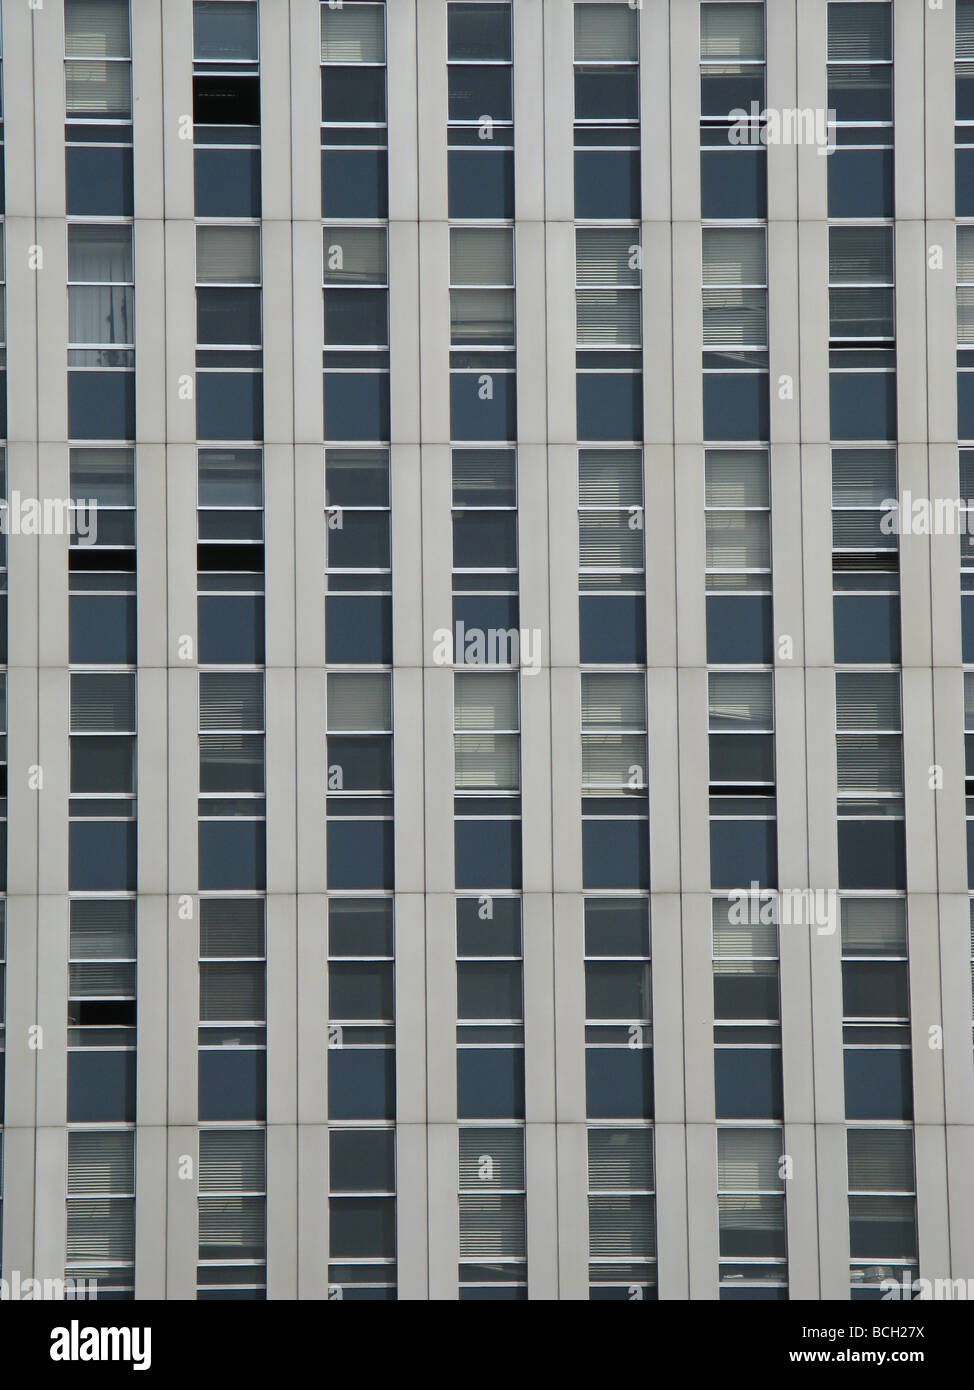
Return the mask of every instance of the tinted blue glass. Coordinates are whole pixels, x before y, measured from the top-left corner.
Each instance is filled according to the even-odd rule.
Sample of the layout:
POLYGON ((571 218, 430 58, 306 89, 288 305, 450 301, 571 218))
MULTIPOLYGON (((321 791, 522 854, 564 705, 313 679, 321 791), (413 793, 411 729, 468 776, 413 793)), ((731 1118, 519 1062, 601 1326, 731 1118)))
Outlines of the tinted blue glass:
POLYGON ((755 880, 761 887, 777 887, 777 850, 776 825, 775 821, 749 820, 711 820, 710 839, 711 884, 714 889, 746 887, 755 880))
POLYGON ((384 68, 357 64, 346 66, 326 66, 321 69, 322 121, 326 123, 367 124, 384 123, 386 118, 386 74, 384 68))
POLYGON ((132 151, 131 147, 79 146, 68 145, 65 152, 66 166, 66 211, 69 216, 132 216, 134 212, 132 151))
POLYGON ((772 659, 773 635, 772 599, 770 595, 740 595, 708 594, 706 600, 707 622, 707 661, 711 664, 770 663, 772 659))
POLYGON ((709 440, 761 441, 769 438, 769 381, 767 373, 731 371, 724 373, 708 373, 703 376, 704 439, 709 440))
POLYGON ((388 293, 383 289, 325 289, 324 294, 324 343, 329 346, 388 345, 388 293))
POLYGON ((577 377, 577 437, 585 441, 637 441, 642 439, 643 427, 642 373, 590 373, 578 372, 577 377))
POLYGON ((974 372, 959 372, 957 379, 958 403, 958 439, 963 440, 974 439, 974 372))
POLYGON ((574 82, 575 96, 575 117, 579 120, 591 119, 608 121, 638 119, 638 79, 636 66, 605 68, 576 69, 574 82))
POLYGON ((68 371, 68 436, 73 439, 135 439, 135 380, 133 371, 68 371))
POLYGON ((906 889, 905 843, 903 822, 892 819, 866 821, 839 821, 838 828, 839 889, 906 889))
POLYGON ((389 404, 389 374, 382 372, 335 372, 325 371, 324 376, 324 422, 325 440, 332 442, 357 440, 376 442, 388 440, 390 435, 389 404))
POLYGON ((464 820, 455 822, 455 847, 456 885, 458 889, 478 888, 493 889, 522 887, 521 828, 519 820, 464 820))
POLYGON ((393 888, 394 884, 394 843, 393 824, 390 820, 328 820, 326 833, 327 843, 328 888, 333 890, 393 888))
POLYGON ((974 821, 968 821, 966 825, 967 860, 968 866, 968 887, 974 886, 974 821))
POLYGON ((716 1115, 717 1119, 777 1119, 782 1117, 782 1085, 781 1052, 778 1048, 755 1049, 718 1048, 714 1052, 716 1115))
POLYGON ((852 1258, 901 1260, 916 1257, 917 1245, 913 1203, 908 1201, 891 1217, 889 1205, 881 1196, 872 1201, 857 1199, 855 1208, 850 1214, 850 1253, 852 1258))
POLYGON ((137 885, 137 827, 134 821, 72 821, 69 826, 69 886, 72 891, 133 891, 137 885))
POLYGON ((646 615, 644 595, 627 593, 607 596, 584 594, 579 598, 580 659, 584 664, 643 664, 646 660, 646 615))
POLYGON ((5 370, 0 370, 0 437, 5 438, 7 433, 7 375, 5 370))
POLYGON ((974 148, 964 148, 955 150, 955 181, 956 217, 974 217, 974 148))
POLYGON ((893 151, 886 149, 866 149, 840 148, 827 158, 828 192, 828 214, 830 218, 891 218, 894 214, 893 169, 893 151))
POLYGON ((257 5, 244 4, 226 5, 220 0, 197 0, 193 5, 194 57, 201 61, 256 61, 258 57, 258 36, 257 5))
POLYGON ((844 1051, 845 1104, 847 1119, 894 1119, 911 1120, 913 1116, 911 1056, 909 1049, 855 1049, 846 1047, 844 1051))
POLYGON ((453 514, 453 568, 473 569, 512 568, 517 565, 517 518, 515 512, 468 512, 453 514))
POLYGON ((329 594, 326 598, 326 662, 337 664, 391 664, 392 654, 391 596, 387 595, 349 595, 329 594))
MULTIPOLYGON (((465 634, 473 630, 478 633, 488 633, 493 630, 505 633, 519 626, 519 606, 517 595, 478 595, 474 596, 455 596, 453 603, 454 638, 456 634, 456 624, 462 624, 465 634)), ((464 651, 471 650, 471 656, 476 656, 476 652, 468 648, 465 637, 457 646, 457 660, 462 660, 464 651)))
POLYGON ((199 662, 208 664, 263 665, 265 651, 264 634, 265 630, 264 599, 262 595, 203 595, 198 598, 198 630, 199 662))
POLYGON ((100 595, 79 593, 69 595, 69 658, 72 663, 85 664, 133 665, 136 661, 137 646, 136 635, 136 594, 112 594, 100 595))
POLYGON ((740 1288, 721 1286, 719 1290, 719 1301, 789 1301, 789 1292, 787 1287, 776 1287, 762 1288, 757 1286, 740 1288))
POLYGON ((266 887, 266 838, 264 821, 239 820, 201 821, 199 825, 199 884, 201 890, 242 890, 263 891, 266 887))
POLYGON ((200 1121, 264 1121, 266 1117, 266 1054, 264 1050, 228 1047, 199 1052, 198 1078, 199 1094, 198 1099, 200 1121))
POLYGON ((198 372, 196 380, 197 398, 197 437, 206 440, 257 440, 263 435, 263 377, 261 372, 198 372))
POLYGON ((261 344, 261 290, 253 287, 199 287, 197 291, 197 340, 199 344, 240 346, 261 344))
POLYGON ((448 154, 449 217, 461 219, 479 218, 511 220, 514 216, 514 163, 512 150, 496 149, 452 149, 448 154))
POLYGON ((134 1122, 136 1117, 136 1052, 117 1052, 94 1050, 69 1051, 67 1058, 67 1120, 78 1123, 111 1121, 134 1122))
POLYGON ((389 513, 384 511, 370 511, 356 512, 348 509, 341 514, 342 525, 328 530, 328 564, 330 568, 344 568, 357 570, 388 568, 390 563, 389 513))
POLYGON ((836 663, 870 663, 899 664, 901 657, 900 630, 900 601, 897 595, 848 594, 835 596, 833 601, 835 656, 836 663))
POLYGON ((322 215, 326 218, 355 218, 380 219, 388 216, 388 158, 386 149, 323 149, 321 157, 322 193, 322 215))
POLYGON ((892 440, 896 438, 896 372, 878 372, 872 373, 832 371, 830 375, 830 431, 832 440, 892 440))
POLYGON ((395 1198, 389 1197, 333 1198, 329 1202, 329 1238, 331 1259, 379 1258, 394 1258, 396 1251, 395 1198))
POLYGON ((974 662, 974 594, 968 595, 964 594, 961 600, 962 634, 962 659, 965 664, 974 662))
POLYGON ((234 217, 257 218, 261 212, 261 170, 259 150, 246 148, 196 148, 195 153, 195 212, 197 217, 234 217))
POLYGON ((828 107, 834 109, 838 122, 853 123, 891 122, 893 118, 892 69, 869 66, 829 65, 828 107))
POLYGON ((351 1047, 337 1048, 328 1049, 328 1116, 329 1120, 390 1119, 395 1118, 395 1053, 390 1049, 358 1048, 351 1047))
POLYGON ((718 68, 704 68, 701 73, 701 115, 728 118, 734 113, 745 112, 750 116, 752 102, 756 102, 760 111, 765 105, 765 76, 763 67, 746 67, 739 73, 725 72, 718 68))
POLYGON ((508 1301, 527 1301, 527 1291, 525 1287, 505 1286, 484 1286, 480 1287, 466 1286, 461 1286, 459 1292, 459 1301, 489 1301, 493 1302, 508 1301))
POLYGON ((450 379, 451 421, 451 436, 454 440, 473 441, 515 440, 516 434, 516 378, 513 373, 485 372, 452 372, 450 379))
POLYGON ((459 1118, 500 1119, 520 1119, 524 1117, 524 1059, 523 1048, 459 1048, 457 1054, 457 1102, 459 1118))
POLYGON ((512 120, 512 75, 510 67, 478 65, 451 65, 448 70, 449 98, 449 120, 454 121, 479 121, 485 116, 494 121, 507 122, 512 120))
POLYGON ((909 994, 908 967, 906 961, 848 960, 842 963, 843 1018, 906 1018, 909 1014, 909 994))
POLYGON ((764 219, 767 215, 767 151, 762 148, 741 147, 729 150, 708 149, 701 152, 701 216, 706 219, 764 219))
POLYGON ((452 3, 447 6, 448 28, 448 56, 451 61, 460 60, 509 62, 512 56, 511 5, 503 3, 452 3))
POLYGON ((586 1072, 586 1112, 589 1119, 653 1118, 652 1048, 600 1048, 589 1046, 585 1050, 586 1072))
POLYGON ((583 885, 585 889, 618 888, 649 889, 649 858, 648 825, 645 819, 608 819, 604 820, 583 820, 583 885))
POLYGON ((330 735, 328 739, 328 755, 329 777, 333 776, 334 770, 340 769, 342 780, 341 790, 389 790, 392 786, 392 741, 388 736, 358 737, 346 738, 330 735))
POLYGON ((974 120, 974 72, 970 71, 970 66, 964 63, 963 67, 959 67, 955 75, 955 120, 974 120))
POLYGON ((615 150, 581 149, 574 152, 575 217, 582 219, 638 219, 641 213, 639 150, 615 150))
POLYGON ((752 735, 745 737, 734 735, 711 734, 709 738, 710 766, 710 782, 737 783, 767 783, 774 781, 774 743, 772 735, 752 735))

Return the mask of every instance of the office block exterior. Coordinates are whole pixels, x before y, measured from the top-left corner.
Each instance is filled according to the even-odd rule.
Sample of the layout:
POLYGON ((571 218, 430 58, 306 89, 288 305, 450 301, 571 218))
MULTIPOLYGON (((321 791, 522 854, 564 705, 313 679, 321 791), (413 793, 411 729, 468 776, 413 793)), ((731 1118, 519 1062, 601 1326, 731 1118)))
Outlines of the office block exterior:
POLYGON ((915 1279, 974 1279, 971 875, 965 782, 974 722, 974 622, 961 517, 923 527, 911 501, 974 498, 973 167, 974 4, 967 0, 325 0, 2 0, 5 489, 3 679, 7 787, 0 969, 2 1277, 97 1279, 100 1299, 868 1299, 915 1279))

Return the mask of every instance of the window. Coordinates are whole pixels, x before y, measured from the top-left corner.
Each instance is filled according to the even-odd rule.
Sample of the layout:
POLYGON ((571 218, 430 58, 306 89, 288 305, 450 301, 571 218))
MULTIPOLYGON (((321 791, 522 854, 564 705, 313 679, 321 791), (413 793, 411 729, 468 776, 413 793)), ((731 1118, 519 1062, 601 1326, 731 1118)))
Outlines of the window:
POLYGON ((466 3, 447 5, 448 105, 448 198, 450 219, 513 219, 514 213, 512 14, 511 3, 466 3))
POLYGON ((773 730, 774 706, 773 673, 720 671, 709 674, 711 884, 715 888, 747 887, 754 883, 767 888, 777 887, 776 803, 773 730))
POLYGON ((720 1272, 720 1300, 787 1299, 787 1252, 785 1234, 785 1203, 781 1164, 783 1133, 779 1128, 717 1128, 717 1152, 720 1272))
POLYGON ((70 904, 70 942, 69 946, 67 1119, 69 1123, 134 1123, 136 1116, 136 907, 134 898, 73 899, 70 904))
POLYGON ((330 672, 327 677, 327 845, 328 887, 335 890, 391 889, 394 885, 392 691, 391 676, 387 673, 330 672))
POLYGON ((707 659, 710 664, 750 662, 768 664, 772 662, 773 624, 772 620, 769 463, 766 450, 710 450, 705 450, 707 637, 707 659))
POLYGON ((460 1119, 524 1119, 524 1026, 520 900, 516 898, 485 895, 480 898, 457 899, 457 1108, 460 1119))
POLYGON ((263 891, 266 886, 266 856, 264 778, 264 706, 263 675, 258 672, 200 672, 200 712, 199 885, 201 891, 263 891))
POLYGON ((762 3, 704 3, 700 5, 701 163, 701 203, 703 219, 762 219, 767 216, 767 157, 762 116, 751 116, 752 111, 762 112, 765 105, 765 15, 762 3))
POLYGON ((900 659, 900 629, 897 476, 897 457, 894 449, 833 449, 832 456, 833 599, 835 662, 897 664, 900 659))
POLYGON ((905 863, 901 717, 899 675, 894 672, 836 672, 839 851, 839 887, 847 889, 905 889, 905 863))
POLYGON ((97 1298, 134 1298, 135 1256, 135 1131, 81 1130, 68 1132, 67 1217, 65 1278, 75 1281, 94 1280, 97 1298))
POLYGON ((136 808, 135 676, 130 673, 72 673, 70 726, 71 786, 69 805, 69 887, 75 892, 114 892, 135 891, 137 871, 136 808))
POLYGON ((198 650, 200 662, 211 665, 261 665, 265 657, 264 569, 263 458, 260 449, 234 448, 198 450, 197 568, 198 572, 198 650))
POLYGON ((251 0, 196 0, 193 6, 194 50, 193 87, 195 186, 195 213, 200 218, 258 218, 261 212, 260 161, 260 85, 258 59, 258 6, 251 0))
POLYGON ((844 897, 840 900, 842 943, 843 1024, 846 1116, 851 1120, 911 1120, 913 1116, 906 908, 903 897, 862 897, 844 897))
POLYGON ((266 1113, 266 1023, 265 908, 263 899, 242 897, 226 899, 200 898, 198 1078, 200 1120, 204 1122, 263 1121, 266 1113))
POLYGON ((390 1301, 396 1298, 395 1128, 331 1128, 329 1135, 329 1218, 331 1263, 329 1267, 329 1298, 362 1301, 390 1301))
POLYGON ((72 448, 70 452, 70 509, 65 521, 69 536, 69 654, 72 665, 134 665, 136 660, 136 529, 134 449, 128 448, 72 448))
POLYGON ((70 224, 68 228, 68 435, 75 439, 134 439, 135 433, 134 360, 134 280, 131 225, 70 224))
POLYGON ((321 4, 321 84, 322 88, 321 169, 323 218, 385 218, 388 213, 385 5, 347 0, 340 6, 321 4))
POLYGON ((326 660, 329 665, 392 664, 392 628, 389 455, 386 449, 327 449, 325 471, 326 600, 326 660))
POLYGON ((66 209, 69 216, 133 216, 131 97, 131 56, 128 0, 65 0, 64 15, 66 112, 66 209))
MULTIPOLYGON (((328 904, 328 1118, 330 1124, 351 1121, 393 1121, 395 1117, 395 1039, 393 905, 391 897, 355 898, 330 897, 328 904)), ((332 1245, 332 1259, 346 1259, 354 1252, 332 1245)))
POLYGON ((506 1301, 527 1299, 524 1131, 519 1128, 459 1128, 459 1272, 461 1301, 506 1301))
POLYGON ((519 630, 516 454, 513 449, 453 449, 452 454, 453 492, 453 581, 454 657, 456 664, 517 664, 522 657, 519 630))
POLYGON ((451 437, 458 440, 513 439, 515 435, 516 343, 513 230, 503 227, 450 227, 451 378, 451 437))
POLYGON ((849 1128, 847 1134, 849 1208, 851 1261, 850 1270, 852 1300, 879 1299, 886 1296, 881 1287, 885 1279, 911 1285, 917 1274, 916 1193, 912 1130, 897 1128, 849 1128))
POLYGON ((974 215, 974 139, 974 39, 974 7, 969 0, 958 0, 955 7, 956 25, 955 48, 955 180, 956 216, 963 217, 974 215))
POLYGON ((637 1301, 656 1298, 656 1250, 653 1133, 650 1127, 601 1127, 588 1129, 589 1284, 591 1301, 637 1301))
POLYGON ((646 657, 646 630, 643 462, 641 450, 603 450, 583 449, 579 451, 579 564, 580 660, 585 664, 644 664, 646 657))
POLYGON ((648 839, 648 758, 644 673, 581 673, 583 886, 588 889, 646 890, 649 885, 648 839))
POLYGON ((260 286, 260 229, 255 226, 197 226, 197 437, 208 440, 259 439, 263 428, 262 355, 262 292, 260 286))
POLYGON ((265 1132, 260 1129, 203 1129, 199 1134, 198 1196, 199 1238, 197 1276, 197 1300, 263 1300, 266 1296, 266 1175, 265 1132))
POLYGON ((648 899, 638 897, 585 898, 584 902, 586 1114, 589 1120, 650 1120, 653 1115, 652 1016, 648 899))
POLYGON ((830 392, 831 434, 833 439, 866 440, 893 439, 896 434, 896 406, 893 231, 891 227, 830 227, 830 392))
POLYGON ((750 892, 746 895, 713 898, 715 1098, 717 1120, 770 1120, 782 1118, 782 1082, 777 917, 773 894, 750 892))
POLYGON ((580 440, 636 440, 642 437, 641 268, 642 252, 639 227, 581 227, 576 228, 576 299, 577 433, 580 440))
POLYGON ((619 219, 637 221, 641 214, 639 156, 639 49, 638 10, 626 3, 604 0, 574 4, 574 104, 575 108, 574 155, 575 218, 579 219, 619 219))
POLYGON ((389 438, 389 356, 387 234, 385 227, 328 225, 323 229, 324 281, 324 407, 325 437, 330 440, 383 440, 389 438))
POLYGON ((965 440, 974 438, 974 225, 957 227, 956 258, 957 296, 958 438, 965 440))
POLYGON ((888 3, 851 3, 847 0, 833 0, 828 6, 828 107, 835 112, 837 148, 828 160, 828 213, 830 218, 893 217, 892 6, 888 3))
POLYGON ((703 341, 704 437, 708 440, 767 440, 769 432, 766 233, 762 227, 703 227, 703 341))
POLYGON ((455 855, 457 888, 518 889, 521 885, 520 788, 520 750, 517 673, 456 672, 454 679, 455 714, 454 731, 455 775, 455 855))

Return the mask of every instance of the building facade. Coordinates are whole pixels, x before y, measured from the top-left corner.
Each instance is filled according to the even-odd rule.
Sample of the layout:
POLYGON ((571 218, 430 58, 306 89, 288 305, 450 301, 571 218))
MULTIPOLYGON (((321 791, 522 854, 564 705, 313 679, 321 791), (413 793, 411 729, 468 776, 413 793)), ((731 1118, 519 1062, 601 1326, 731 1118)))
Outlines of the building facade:
POLYGON ((867 1299, 922 1279, 974 1279, 972 986, 974 762, 974 568, 965 525, 974 488, 974 1, 941 0, 2 0, 4 338, 0 641, 5 793, 0 975, 0 1274, 96 1282, 98 1299, 867 1299))

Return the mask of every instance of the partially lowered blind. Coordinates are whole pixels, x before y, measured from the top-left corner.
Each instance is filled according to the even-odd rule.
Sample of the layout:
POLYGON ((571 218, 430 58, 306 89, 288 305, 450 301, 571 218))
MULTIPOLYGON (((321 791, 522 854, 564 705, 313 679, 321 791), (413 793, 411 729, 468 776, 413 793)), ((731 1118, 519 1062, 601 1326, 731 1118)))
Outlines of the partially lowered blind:
POLYGON ((773 732, 773 677, 771 672, 712 672, 709 676, 709 727, 712 732, 773 732))
POLYGON ((496 1190, 521 1191, 524 1187, 524 1135, 521 1129, 475 1129, 461 1128, 459 1138, 459 1191, 478 1192, 496 1190))
POLYGON ((135 997, 136 985, 136 967, 134 963, 91 962, 87 963, 70 963, 69 968, 69 996, 73 999, 131 999, 135 997))
POLYGON ((733 1255, 741 1250, 741 1234, 746 1233, 760 1233, 762 1237, 761 1250, 766 1250, 769 1235, 780 1232, 783 1243, 784 1229, 784 1202, 781 1197, 772 1195, 718 1195, 718 1204, 720 1239, 720 1254, 733 1255))
POLYGON ((651 1195, 612 1194, 589 1196, 589 1235, 590 1257, 610 1259, 651 1259, 655 1257, 655 1235, 654 1200, 651 1195))
POLYGON ((105 1260, 131 1262, 134 1258, 134 1197, 97 1199, 83 1198, 70 1200, 67 1204, 67 1222, 66 1255, 69 1262, 98 1263, 105 1260))
POLYGON ((588 788, 644 787, 646 783, 646 737, 640 734, 585 734, 582 738, 582 786, 588 788))
POLYGON ((726 1193, 783 1191, 783 1181, 779 1173, 779 1162, 783 1150, 781 1130, 745 1129, 718 1129, 718 1190, 726 1193))
POLYGON ((843 62, 874 61, 889 61, 892 56, 892 25, 891 6, 887 3, 851 3, 847 0, 828 4, 828 60, 843 62))
POLYGON ((217 1130, 201 1129, 199 1137, 199 1193, 264 1193, 266 1184, 265 1167, 265 1135, 263 1130, 217 1130))
POLYGON ((70 729, 72 733, 134 733, 136 728, 135 705, 135 676, 131 673, 76 673, 71 675, 71 696, 70 729))
POLYGON ((596 1192, 652 1191, 654 1184, 653 1151, 653 1138, 651 1129, 591 1129, 588 1133, 588 1180, 590 1190, 596 1192))
POLYGON ((757 3, 703 3, 700 8, 701 40, 701 58, 713 60, 760 60, 764 58, 764 5, 757 3))
POLYGON ((644 561, 643 540, 644 532, 642 528, 630 526, 628 516, 619 512, 585 512, 580 515, 579 526, 580 566, 587 567, 642 569, 644 561))
POLYGON ((640 281, 640 272, 638 266, 640 248, 637 228, 577 228, 576 233, 576 284, 582 287, 616 286, 638 288, 640 281))
POLYGON ((200 1022, 262 1022, 265 1017, 265 966, 261 963, 204 961, 200 963, 200 1022))
POLYGON ((956 279, 958 284, 969 284, 974 283, 974 226, 958 226, 957 231, 956 258, 956 279))
POLYGON ((579 454, 579 501, 582 506, 627 507, 643 505, 643 492, 642 456, 640 450, 600 450, 582 449, 579 454))
POLYGON ((583 673, 581 679, 581 697, 582 729, 586 732, 629 730, 644 731, 646 726, 645 680, 642 674, 620 673, 607 674, 583 673))
POLYGON ((511 731, 518 729, 517 677, 513 674, 460 673, 454 677, 455 709, 455 726, 457 730, 511 731))
POLYGON ((130 65, 125 62, 108 62, 97 60, 80 60, 67 63, 65 75, 66 89, 66 115, 70 118, 98 118, 124 120, 131 116, 130 79, 130 65))
POLYGON ((452 228, 450 232, 450 281, 452 286, 471 287, 512 287, 514 283, 514 261, 513 232, 507 228, 452 228))
POLYGON ((64 7, 65 37, 65 55, 69 58, 126 58, 130 56, 129 19, 129 0, 65 0, 64 7))
POLYGON ((891 449, 837 449, 832 451, 832 500, 834 506, 879 506, 896 495, 896 451, 891 449))
POLYGON ((257 227, 243 226, 219 226, 203 225, 196 228, 197 282, 205 284, 260 284, 260 232, 257 227))
POLYGON ((869 898, 852 897, 840 899, 841 925, 841 946, 844 955, 859 956, 905 956, 907 947, 906 900, 894 898, 869 898))
POLYGON ((454 506, 485 507, 513 507, 516 503, 516 463, 514 450, 483 449, 479 450, 454 450, 452 455, 453 499, 454 506))
POLYGON ((579 346, 639 346, 641 339, 640 312, 640 296, 638 291, 610 289, 576 291, 576 337, 579 346))
POLYGON ((326 4, 321 5, 321 62, 353 63, 357 62, 379 64, 385 62, 384 8, 382 4, 356 3, 352 0, 346 0, 339 8, 333 8, 326 4))
POLYGON ((858 673, 838 672, 836 678, 837 728, 839 732, 868 731, 901 731, 899 676, 895 673, 858 673))
POLYGON ((705 457, 706 491, 706 506, 720 508, 748 508, 767 509, 770 503, 768 454, 762 450, 707 450, 705 457))
POLYGON ((514 1194, 487 1193, 481 1196, 461 1195, 459 1199, 459 1250, 461 1260, 524 1259, 526 1251, 525 1198, 514 1194))
POLYGON ((739 904, 726 899, 714 899, 712 908, 714 957, 732 959, 778 958, 778 930, 775 922, 750 921, 750 917, 759 916, 760 902, 756 913, 752 903, 739 904))
POLYGON ((914 1188, 913 1132, 906 1130, 852 1130, 847 1131, 849 1191, 854 1192, 912 1192, 914 1188))
POLYGON ((381 227, 359 227, 326 225, 323 229, 324 285, 360 285, 383 286, 388 282, 387 257, 387 230, 381 227))
POLYGON ((766 290, 762 289, 703 289, 703 347, 765 347, 768 343, 766 290))
POLYGON ((450 293, 451 311, 451 342, 455 345, 513 345, 515 338, 515 305, 514 292, 510 290, 453 289, 450 293))
POLYGON ((706 565, 708 569, 751 570, 769 570, 771 563, 769 514, 763 512, 734 511, 728 512, 708 511, 705 518, 706 536, 706 565))
POLYGON ((903 788, 901 741, 899 735, 879 735, 875 736, 843 735, 837 739, 838 790, 865 793, 899 793, 903 788))
POLYGON ((265 1198, 261 1196, 203 1196, 198 1197, 199 1215, 199 1254, 201 1259, 226 1258, 252 1258, 264 1254, 265 1215, 265 1198))
POLYGON ((516 790, 519 784, 519 759, 518 736, 514 734, 459 734, 455 734, 455 787, 459 790, 516 790))
POLYGON ((957 340, 959 345, 969 345, 974 344, 974 286, 960 286, 957 290, 957 340))
POLYGON ((226 673, 206 672, 200 674, 200 729, 204 732, 264 732, 264 687, 262 673, 226 673))
POLYGON ((703 258, 703 286, 766 286, 767 280, 765 235, 763 229, 749 228, 704 228, 702 244, 703 258))
POLYGON ((955 56, 959 59, 974 59, 974 3, 970 0, 957 0, 956 9, 956 15, 955 56))
POLYGON ((618 3, 575 3, 574 8, 574 54, 576 62, 635 62, 638 58, 638 40, 637 11, 625 0, 618 3))
POLYGON ((329 732, 392 732, 391 679, 387 673, 362 674, 354 673, 329 673, 327 679, 327 728, 329 732))
POLYGON ((134 1134, 130 1132, 97 1132, 73 1131, 68 1134, 68 1195, 105 1195, 124 1196, 134 1194, 134 1134))
POLYGON ((136 956, 136 903, 132 900, 95 900, 75 899, 70 903, 70 955, 72 960, 84 961, 109 960, 134 960, 136 956))
POLYGON ((857 284, 892 285, 894 281, 893 231, 891 227, 855 226, 851 227, 831 227, 829 233, 829 276, 831 284, 857 284))

